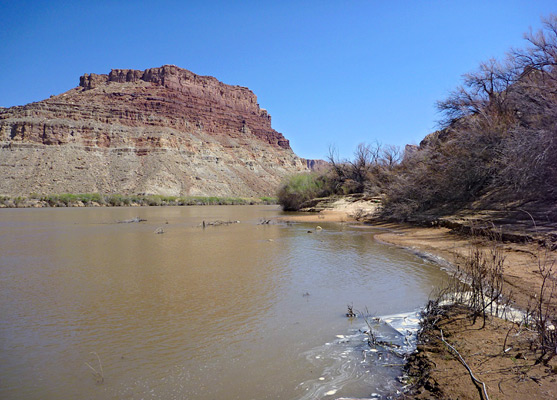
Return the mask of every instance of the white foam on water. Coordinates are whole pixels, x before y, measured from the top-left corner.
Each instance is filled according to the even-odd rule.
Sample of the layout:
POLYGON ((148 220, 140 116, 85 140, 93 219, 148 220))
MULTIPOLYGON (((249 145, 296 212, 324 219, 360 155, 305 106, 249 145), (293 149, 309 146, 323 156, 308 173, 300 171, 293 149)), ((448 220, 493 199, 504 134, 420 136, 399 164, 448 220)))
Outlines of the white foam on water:
POLYGON ((367 319, 377 340, 375 344, 368 344, 369 338, 367 332, 369 328, 367 324, 358 329, 352 329, 347 335, 336 335, 337 339, 332 342, 313 349, 302 354, 314 367, 319 373, 319 378, 309 380, 298 384, 306 393, 301 399, 308 400, 336 394, 341 397, 369 397, 370 393, 380 396, 387 396, 401 390, 402 385, 397 379, 402 373, 402 367, 405 361, 404 356, 413 352, 416 348, 420 317, 420 310, 409 312, 367 319))

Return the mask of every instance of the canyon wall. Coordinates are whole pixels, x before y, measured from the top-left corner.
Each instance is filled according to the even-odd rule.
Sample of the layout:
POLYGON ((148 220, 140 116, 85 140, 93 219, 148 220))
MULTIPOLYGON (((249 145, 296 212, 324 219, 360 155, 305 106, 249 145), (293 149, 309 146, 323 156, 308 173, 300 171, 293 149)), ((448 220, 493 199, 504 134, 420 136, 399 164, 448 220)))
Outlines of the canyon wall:
POLYGON ((0 110, 0 195, 16 196, 29 194, 84 193, 156 194, 190 196, 238 196, 253 197, 273 195, 282 178, 286 175, 308 170, 306 164, 294 154, 284 136, 272 128, 270 115, 258 106, 256 95, 246 87, 227 85, 212 77, 198 75, 175 66, 167 65, 142 71, 114 69, 108 75, 86 74, 80 78, 80 85, 64 93, 39 102, 0 110))

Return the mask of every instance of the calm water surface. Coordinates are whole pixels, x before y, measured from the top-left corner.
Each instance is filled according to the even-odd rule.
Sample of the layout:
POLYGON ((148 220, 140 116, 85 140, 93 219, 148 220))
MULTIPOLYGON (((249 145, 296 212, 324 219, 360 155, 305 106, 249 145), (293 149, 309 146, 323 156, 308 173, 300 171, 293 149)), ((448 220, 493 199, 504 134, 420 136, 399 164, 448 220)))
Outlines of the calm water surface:
POLYGON ((350 320, 344 316, 347 304, 379 316, 414 311, 425 304, 432 290, 446 276, 438 267, 406 252, 373 241, 374 229, 338 224, 322 224, 323 231, 315 231, 315 224, 258 224, 260 220, 274 218, 282 213, 274 206, 205 206, 197 207, 31 209, 0 209, 0 399, 290 399, 350 396, 361 397, 396 389, 397 366, 384 366, 362 356, 364 343, 358 330, 366 324, 359 318, 350 320), (240 223, 202 228, 201 222, 237 219, 240 223), (88 365, 101 372, 95 352, 100 358, 105 382, 99 383, 88 365), (139 223, 116 223, 137 216, 147 220, 139 223), (161 226, 165 234, 154 233, 161 226))

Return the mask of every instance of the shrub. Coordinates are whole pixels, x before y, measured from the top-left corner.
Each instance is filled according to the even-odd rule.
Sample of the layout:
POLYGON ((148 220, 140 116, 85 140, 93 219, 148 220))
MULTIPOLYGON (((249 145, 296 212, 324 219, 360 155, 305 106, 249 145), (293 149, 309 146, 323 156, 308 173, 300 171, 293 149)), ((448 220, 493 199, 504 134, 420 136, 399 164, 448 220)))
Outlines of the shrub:
POLYGON ((114 206, 121 206, 125 204, 125 197, 119 194, 113 194, 106 197, 106 201, 109 205, 114 206))
POLYGON ((148 205, 151 206, 160 206, 162 203, 161 197, 159 196, 149 196, 146 200, 148 205))
POLYGON ((323 195, 323 190, 325 187, 325 181, 323 177, 315 174, 297 174, 289 177, 280 187, 278 193, 278 201, 285 211, 294 211, 299 210, 304 202, 323 195))
POLYGON ((260 199, 263 204, 271 205, 272 204, 276 204, 278 203, 278 199, 276 197, 272 197, 264 196, 260 198, 260 199))
POLYGON ((402 153, 397 146, 389 145, 385 146, 378 143, 370 144, 360 143, 355 150, 353 160, 339 160, 335 148, 330 148, 328 158, 330 168, 325 174, 328 192, 336 194, 346 194, 363 193, 373 195, 380 193, 391 179, 392 172, 400 162, 402 153))

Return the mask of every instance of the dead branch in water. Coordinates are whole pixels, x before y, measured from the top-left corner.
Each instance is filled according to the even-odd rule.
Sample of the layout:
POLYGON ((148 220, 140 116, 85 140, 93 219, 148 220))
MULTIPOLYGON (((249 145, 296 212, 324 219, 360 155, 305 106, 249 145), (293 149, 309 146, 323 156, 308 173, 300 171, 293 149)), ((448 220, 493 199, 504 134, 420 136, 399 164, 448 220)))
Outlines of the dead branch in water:
POLYGON ((228 225, 240 223, 240 221, 236 220, 232 221, 232 220, 225 221, 221 220, 214 220, 216 221, 211 221, 207 222, 203 221, 199 226, 201 226, 204 228, 207 226, 226 226, 228 225))
POLYGON ((346 316, 350 318, 356 317, 356 315, 353 310, 353 304, 348 304, 347 307, 347 311, 346 316))
POLYGON ((96 381, 98 384, 102 384, 104 381, 104 375, 102 367, 102 364, 99 356, 97 352, 92 352, 89 354, 94 354, 97 358, 99 366, 99 371, 98 371, 87 362, 85 362, 85 365, 89 367, 93 372, 93 376, 95 377, 96 381))
POLYGON ((138 216, 135 217, 131 219, 124 220, 120 220, 116 222, 118 223, 135 223, 144 222, 148 220, 141 218, 138 216))

